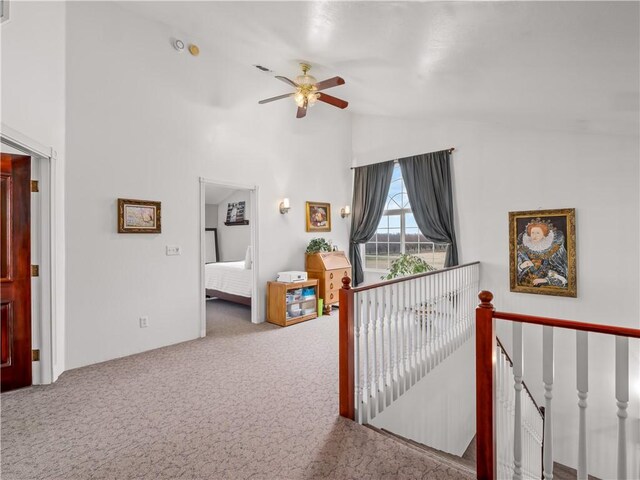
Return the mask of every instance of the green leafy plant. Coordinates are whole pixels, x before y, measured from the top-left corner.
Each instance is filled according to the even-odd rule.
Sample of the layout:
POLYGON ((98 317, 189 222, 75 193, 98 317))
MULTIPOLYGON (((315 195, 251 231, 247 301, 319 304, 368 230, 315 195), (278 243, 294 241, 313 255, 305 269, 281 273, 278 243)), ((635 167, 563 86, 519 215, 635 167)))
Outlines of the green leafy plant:
POLYGON ((416 255, 406 254, 402 254, 391 263, 389 274, 380 278, 385 279, 390 279, 422 273, 436 270, 437 269, 426 262, 426 261, 416 255))
POLYGON ((332 248, 331 240, 328 241, 323 238, 313 238, 309 243, 306 249, 306 254, 312 254, 322 252, 331 252, 332 248))

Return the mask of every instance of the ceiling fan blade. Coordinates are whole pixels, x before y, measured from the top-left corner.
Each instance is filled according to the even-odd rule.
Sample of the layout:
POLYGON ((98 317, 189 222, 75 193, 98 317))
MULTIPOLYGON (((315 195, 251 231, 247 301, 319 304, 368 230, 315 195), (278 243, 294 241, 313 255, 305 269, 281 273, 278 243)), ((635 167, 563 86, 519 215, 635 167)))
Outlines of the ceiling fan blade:
POLYGON ((300 86, 294 82, 286 77, 282 76, 276 76, 274 77, 290 85, 291 86, 296 87, 296 88, 300 86))
POLYGON ((329 95, 325 93, 320 93, 318 99, 320 101, 324 102, 342 109, 346 108, 348 106, 348 102, 338 98, 329 95))
POLYGON ((306 116, 307 110, 307 101, 305 98, 304 104, 302 107, 298 107, 296 118, 302 118, 306 116))
POLYGON ((345 84, 345 80, 338 76, 332 78, 324 80, 315 84, 316 87, 318 91, 345 84))
POLYGON ((258 102, 259 104, 263 104, 293 96, 296 92, 292 92, 290 93, 281 95, 265 99, 258 102))

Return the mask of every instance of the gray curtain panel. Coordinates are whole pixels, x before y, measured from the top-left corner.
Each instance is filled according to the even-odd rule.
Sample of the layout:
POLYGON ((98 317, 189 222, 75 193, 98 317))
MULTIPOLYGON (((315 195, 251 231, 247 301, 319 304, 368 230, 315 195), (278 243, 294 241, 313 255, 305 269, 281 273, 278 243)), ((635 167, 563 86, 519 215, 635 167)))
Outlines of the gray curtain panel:
POLYGON ((403 179, 406 186, 410 204, 419 229, 427 238, 436 243, 449 243, 445 262, 445 267, 458 265, 458 257, 456 237, 454 229, 452 189, 450 162, 450 151, 440 151, 399 159, 403 179))
POLYGON ((365 243, 373 237, 383 213, 391 181, 394 165, 392 161, 355 168, 349 253, 352 265, 353 277, 352 282, 355 287, 364 281, 363 266, 359 245, 365 243))

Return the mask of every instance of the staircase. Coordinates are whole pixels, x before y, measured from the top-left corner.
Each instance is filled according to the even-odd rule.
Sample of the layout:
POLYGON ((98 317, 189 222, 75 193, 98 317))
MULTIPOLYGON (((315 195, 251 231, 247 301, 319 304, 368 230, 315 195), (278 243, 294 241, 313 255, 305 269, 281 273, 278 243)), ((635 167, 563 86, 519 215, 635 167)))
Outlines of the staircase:
MULTIPOLYGON (((378 429, 369 425, 368 427, 381 434, 393 439, 398 442, 423 452, 427 456, 450 467, 457 469, 461 474, 470 475, 475 479, 476 471, 476 437, 474 437, 462 456, 460 457, 438 450, 403 437, 383 429, 378 429)), ((555 462, 554 464, 553 475, 553 480, 575 480, 577 477, 577 470, 555 462)), ((589 475, 588 480, 601 480, 599 478, 589 475)))
MULTIPOLYGON (((588 391, 588 334, 604 334, 615 339, 615 400, 618 428, 617 455, 605 459, 617 459, 617 479, 637 478, 640 471, 633 459, 637 455, 627 438, 627 409, 629 405, 629 339, 640 339, 640 330, 577 322, 494 311, 491 292, 480 292, 481 303, 473 316, 474 292, 478 289, 479 267, 476 263, 356 288, 350 287, 348 278, 344 277, 340 297, 339 351, 340 355, 340 415, 364 425, 374 425, 406 443, 454 464, 468 475, 471 465, 470 459, 477 455, 475 476, 481 480, 507 479, 524 480, 576 478, 583 480, 596 478, 588 474, 586 414, 588 391), (552 409, 554 370, 553 328, 576 331, 577 371, 577 412, 579 420, 577 471, 554 461, 552 409), (523 323, 542 325, 542 381, 544 388, 544 410, 537 405, 523 379, 523 323), (467 395, 476 402, 468 410, 475 413, 475 422, 466 418, 467 409, 460 409, 454 402, 461 396, 451 392, 450 377, 461 377, 460 370, 450 369, 453 375, 442 377, 442 366, 464 352, 475 332, 475 357, 457 365, 475 365, 475 392, 467 395), (446 448, 414 435, 434 433, 448 441, 449 432, 456 432, 460 422, 424 423, 425 411, 444 417, 452 411, 460 416, 472 430, 459 438, 456 448, 446 448), (495 319, 512 321, 512 358, 496 337, 495 319), (426 402, 444 392, 449 396, 430 410, 426 402), (475 431, 478 448, 468 447, 475 431), (401 422, 387 422, 390 415, 401 422)), ((610 477, 611 461, 603 468, 600 461, 594 469, 600 476, 610 477)), ((564 451, 557 457, 568 458, 565 440, 564 451)), ((472 373, 464 379, 471 386, 472 373)), ((609 451, 612 444, 598 446, 609 451)))

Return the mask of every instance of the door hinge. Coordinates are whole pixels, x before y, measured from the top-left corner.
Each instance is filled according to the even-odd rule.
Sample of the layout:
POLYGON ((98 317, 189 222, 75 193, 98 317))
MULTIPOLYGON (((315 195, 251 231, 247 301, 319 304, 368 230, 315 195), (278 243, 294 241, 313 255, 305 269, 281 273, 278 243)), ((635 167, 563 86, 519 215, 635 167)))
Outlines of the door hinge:
POLYGON ((39 181, 37 180, 31 180, 31 192, 39 192, 39 181))
POLYGON ((40 359, 40 350, 38 349, 33 349, 32 352, 32 361, 39 361, 40 359))
POLYGON ((34 277, 39 277, 39 265, 31 265, 31 276, 34 277))

